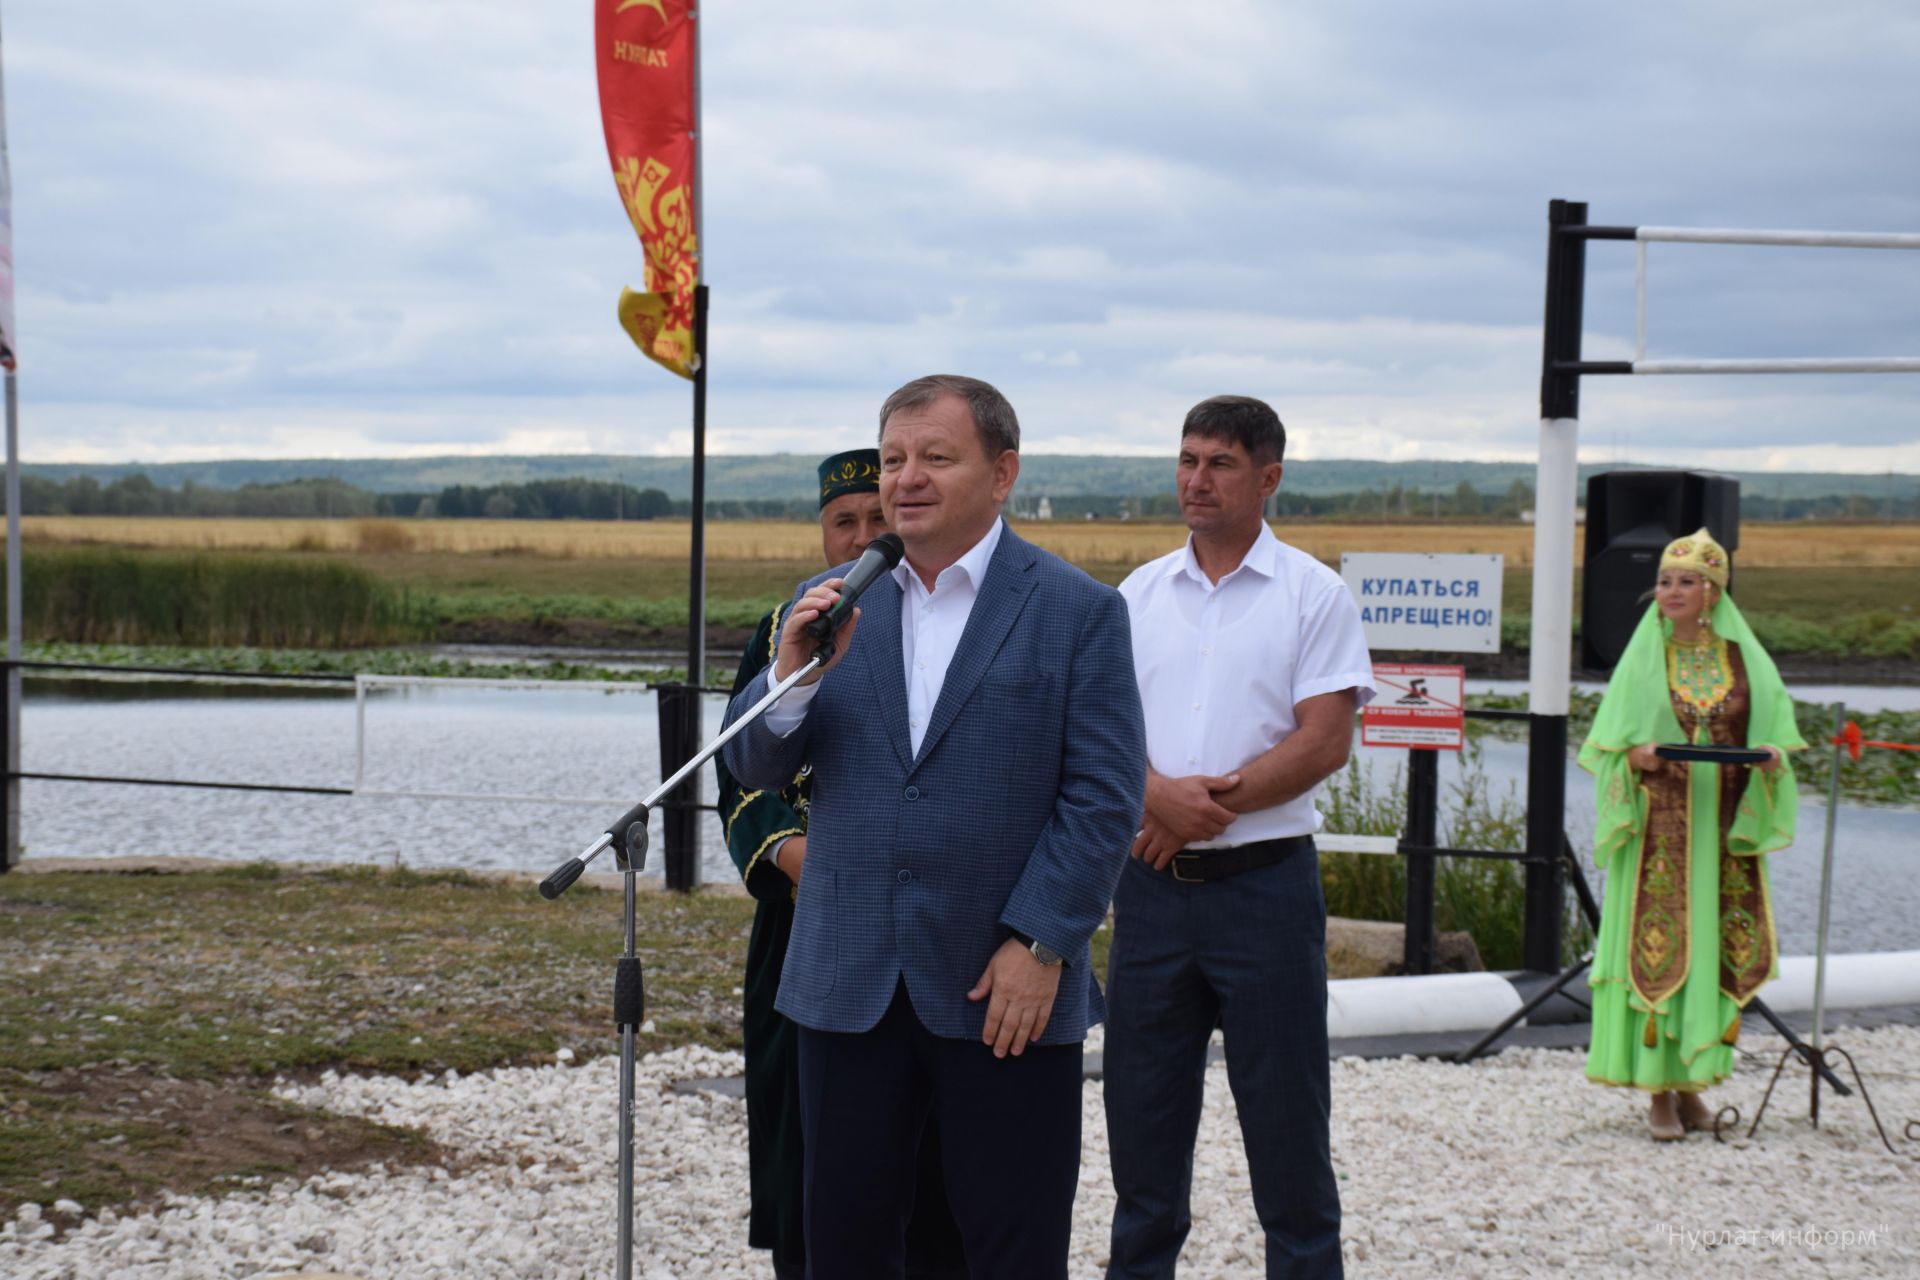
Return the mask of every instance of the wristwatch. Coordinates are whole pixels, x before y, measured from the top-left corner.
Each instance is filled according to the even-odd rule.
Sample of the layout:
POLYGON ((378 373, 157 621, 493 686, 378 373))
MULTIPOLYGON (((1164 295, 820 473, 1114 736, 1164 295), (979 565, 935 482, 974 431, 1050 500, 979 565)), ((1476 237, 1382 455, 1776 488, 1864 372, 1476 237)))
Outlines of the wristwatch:
POLYGON ((1029 951, 1038 963, 1046 967, 1056 967, 1063 964, 1063 957, 1038 940, 1031 940, 1028 945, 1029 951))

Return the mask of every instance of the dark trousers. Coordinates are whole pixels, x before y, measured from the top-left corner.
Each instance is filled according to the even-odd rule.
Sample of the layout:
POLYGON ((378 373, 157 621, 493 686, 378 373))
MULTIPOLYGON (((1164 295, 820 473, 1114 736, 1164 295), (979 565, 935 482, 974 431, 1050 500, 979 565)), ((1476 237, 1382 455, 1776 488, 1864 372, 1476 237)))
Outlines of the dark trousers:
POLYGON ((1339 1196, 1329 1152, 1330 1085, 1326 1025, 1325 910, 1316 857, 1310 848, 1289 854, 1276 863, 1214 882, 1189 884, 1130 859, 1116 893, 1104 1065, 1104 1093, 1117 1202, 1111 1242, 1109 1280, 1170 1277, 1191 1224, 1190 1191, 1209 1040, 1216 1025, 1224 1030, 1227 1068, 1249 1162, 1253 1199, 1265 1236, 1267 1277, 1341 1276, 1339 1196))
POLYGON ((1021 1056, 996 1059, 984 1043, 935 1037, 918 1022, 902 984, 882 1021, 866 1033, 842 1034, 800 1028, 800 1080, 804 1142, 806 1239, 811 1280, 880 1280, 905 1274, 904 1238, 912 1210, 918 1147, 930 1113, 938 1118, 948 1198, 963 1241, 967 1268, 975 1277, 1065 1278, 1080 1163, 1082 1046, 1029 1047, 1021 1056))

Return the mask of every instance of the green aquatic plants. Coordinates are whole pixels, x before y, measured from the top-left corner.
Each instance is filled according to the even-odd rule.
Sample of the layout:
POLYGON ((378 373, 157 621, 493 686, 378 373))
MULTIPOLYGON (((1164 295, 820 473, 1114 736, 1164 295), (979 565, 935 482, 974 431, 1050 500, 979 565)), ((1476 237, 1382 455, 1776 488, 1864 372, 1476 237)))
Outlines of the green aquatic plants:
MULTIPOLYGON (((684 680, 684 667, 607 665, 570 661, 478 661, 440 656, 426 649, 311 650, 307 649, 209 648, 185 646, 44 643, 25 646, 26 660, 114 667, 159 667, 186 671, 259 673, 290 675, 396 675, 453 678, 658 683, 684 680)), ((709 665, 705 683, 722 688, 732 679, 732 671, 709 665)))
POLYGON ((93 643, 217 646, 344 648, 411 642, 431 638, 434 623, 425 601, 351 564, 328 559, 207 553, 136 554, 123 549, 82 546, 23 547, 22 578, 23 632, 30 639, 93 643))
MULTIPOLYGON (((1525 891, 1525 867, 1512 859, 1438 858, 1435 877, 1435 924, 1439 931, 1464 931, 1472 935, 1488 969, 1521 968, 1525 891)), ((1442 795, 1439 817, 1440 843, 1449 848, 1519 851, 1525 846, 1525 810, 1514 783, 1499 791, 1488 776, 1480 743, 1471 739, 1461 753, 1459 773, 1442 795)), ((1374 762, 1358 756, 1329 781, 1318 800, 1328 833, 1398 836, 1405 822, 1405 769, 1397 766, 1382 780, 1374 762)), ((1322 882, 1330 916, 1399 922, 1405 916, 1406 866, 1404 858, 1370 854, 1322 853, 1322 882)), ((1581 953, 1590 937, 1570 897, 1562 950, 1569 960, 1581 953)))

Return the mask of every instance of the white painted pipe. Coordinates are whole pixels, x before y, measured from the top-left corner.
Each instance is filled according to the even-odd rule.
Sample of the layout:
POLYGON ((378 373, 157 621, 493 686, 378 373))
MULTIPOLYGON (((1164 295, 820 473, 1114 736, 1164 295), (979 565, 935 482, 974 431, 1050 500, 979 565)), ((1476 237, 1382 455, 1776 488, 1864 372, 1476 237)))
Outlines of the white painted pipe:
POLYGON ((1566 715, 1569 711, 1573 590, 1574 521, 1576 506, 1578 419, 1545 419, 1541 422, 1534 519, 1529 711, 1538 715, 1566 715))
POLYGON ((1321 833, 1314 837, 1317 853, 1350 853, 1376 855, 1398 855, 1399 843, 1397 836, 1368 836, 1321 833))
POLYGON ((1335 1038, 1486 1030, 1498 1025, 1523 1004, 1517 990, 1501 975, 1485 972, 1334 980, 1328 984, 1328 1035, 1335 1038))
MULTIPOLYGON (((1829 1010, 1920 1003, 1920 950, 1899 952, 1877 952, 1829 955, 1826 960, 1824 1004, 1829 1010)), ((1777 1012, 1811 1011, 1815 1001, 1817 958, 1813 956, 1789 956, 1780 961, 1780 975, 1761 989, 1760 997, 1777 1012)))
POLYGON ((535 803, 555 806, 605 808, 627 802, 627 798, 614 796, 584 797, 526 793, 494 792, 479 793, 435 790, 356 788, 355 795, 364 798, 437 800, 477 803, 535 803))
MULTIPOLYGON (((1485 1031, 1497 1026, 1521 1006, 1522 996, 1506 977, 1494 972, 1332 980, 1328 984, 1328 1029, 1330 1037, 1383 1036, 1427 1033, 1485 1031)), ((1829 1008, 1854 1009, 1920 1003, 1920 951, 1859 953, 1828 956, 1826 974, 1826 1003, 1829 1008)), ((1778 1013, 1811 1011, 1814 997, 1816 958, 1809 955, 1782 958, 1780 976, 1765 986, 1759 995, 1778 1013)))
POLYGON ((1636 364, 1645 360, 1647 343, 1647 249, 1645 240, 1636 243, 1636 340, 1634 360, 1636 364))
POLYGON ((1720 374, 1920 373, 1920 357, 1835 358, 1662 360, 1636 360, 1632 362, 1632 373, 1639 375, 1720 374))
POLYGON ((441 677, 434 676, 363 674, 355 678, 366 687, 411 687, 532 690, 587 690, 640 693, 648 692, 648 687, 644 682, 632 681, 551 680, 532 678, 441 677))
POLYGON ((1920 233, 1830 232, 1792 230, 1756 230, 1643 226, 1636 230, 1636 239, 1641 242, 1668 242, 1896 249, 1920 249, 1920 233))

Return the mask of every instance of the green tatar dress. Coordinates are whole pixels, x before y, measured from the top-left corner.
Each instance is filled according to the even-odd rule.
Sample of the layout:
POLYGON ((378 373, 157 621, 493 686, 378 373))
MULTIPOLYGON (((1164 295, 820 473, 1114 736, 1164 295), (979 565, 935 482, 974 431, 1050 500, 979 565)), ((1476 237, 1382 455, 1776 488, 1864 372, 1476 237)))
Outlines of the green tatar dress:
POLYGON ((1741 1010, 1779 969, 1765 855, 1791 844, 1797 811, 1796 781, 1786 752, 1805 747, 1779 674, 1729 596, 1722 593, 1700 644, 1677 645, 1656 607, 1649 606, 1610 682, 1578 762, 1596 776, 1596 862, 1608 875, 1590 982, 1593 994, 1592 1036, 1586 1070, 1591 1081, 1657 1092, 1701 1090, 1730 1075, 1741 1010), (1644 774, 1626 762, 1636 745, 1685 743, 1776 747, 1782 764, 1771 773, 1755 768, 1669 761, 1644 774))

